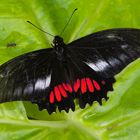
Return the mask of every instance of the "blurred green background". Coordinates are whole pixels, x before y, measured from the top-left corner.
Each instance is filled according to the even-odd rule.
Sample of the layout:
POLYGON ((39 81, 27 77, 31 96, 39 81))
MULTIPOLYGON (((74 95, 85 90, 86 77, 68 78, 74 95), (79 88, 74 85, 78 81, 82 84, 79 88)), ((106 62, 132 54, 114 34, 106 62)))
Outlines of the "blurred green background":
MULTIPOLYGON (((87 106, 84 110, 79 109, 78 105, 75 112, 71 112, 67 115, 65 112, 48 115, 47 111, 38 111, 37 106, 30 103, 15 102, 0 104, 0 140, 55 140, 53 139, 62 140, 106 140, 140 140, 140 79, 140 61, 138 60, 131 64, 118 75, 116 77, 117 81, 114 85, 114 92, 111 92, 107 95, 110 97, 108 101, 104 101, 102 106, 95 102, 91 107, 87 106)), ((69 18, 72 11, 76 8, 78 8, 78 10, 75 14, 70 24, 63 35, 65 42, 65 44, 81 37, 100 30, 112 28, 125 27, 131 27, 140 28, 140 9, 139 0, 68 0, 0 0, 0 64, 1 64, 14 57, 29 51, 37 50, 42 48, 51 47, 52 38, 41 32, 26 22, 28 20, 34 23, 50 33, 55 35, 59 35, 69 18), (16 46, 12 47, 6 47, 10 43, 16 43, 16 46)))

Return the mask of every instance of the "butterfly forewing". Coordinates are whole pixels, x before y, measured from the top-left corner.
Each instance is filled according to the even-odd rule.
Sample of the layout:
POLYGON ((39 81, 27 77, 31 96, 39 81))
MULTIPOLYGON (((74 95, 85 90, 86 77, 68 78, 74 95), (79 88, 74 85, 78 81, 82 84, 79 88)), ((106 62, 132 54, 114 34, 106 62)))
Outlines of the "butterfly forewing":
POLYGON ((34 101, 35 100, 39 100, 39 98, 37 97, 44 95, 49 87, 50 85, 49 80, 50 82, 51 76, 51 62, 52 58, 51 49, 45 49, 43 50, 37 51, 29 53, 26 54, 15 58, 4 64, 0 67, 0 102, 10 101, 19 100, 30 100, 34 101))
POLYGON ((109 30, 101 31, 87 36, 77 40, 71 43, 67 46, 72 52, 76 54, 79 59, 80 60, 84 62, 102 76, 105 77, 111 77, 118 73, 126 66, 131 62, 140 57, 140 30, 138 29, 111 29, 109 30))

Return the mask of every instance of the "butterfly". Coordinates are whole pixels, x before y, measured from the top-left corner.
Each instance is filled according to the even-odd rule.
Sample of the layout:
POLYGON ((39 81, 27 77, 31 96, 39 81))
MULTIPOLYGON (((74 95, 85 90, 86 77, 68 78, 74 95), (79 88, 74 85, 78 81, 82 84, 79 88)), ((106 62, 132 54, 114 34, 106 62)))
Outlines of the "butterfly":
POLYGON ((57 107, 59 111, 65 110, 68 113, 70 108, 73 112, 75 109, 75 98, 78 102, 81 109, 85 108, 86 104, 92 105, 93 102, 96 101, 102 104, 102 98, 108 99, 107 95, 108 91, 112 91, 115 80, 114 76, 117 74, 130 63, 140 57, 140 29, 128 28, 121 28, 119 29, 110 29, 97 32, 74 41, 66 45, 63 40, 60 36, 55 36, 53 42, 53 48, 43 49, 27 53, 17 57, 7 62, 0 66, 0 103, 14 101, 30 101, 38 105, 40 110, 47 109, 48 113, 56 112, 57 107))

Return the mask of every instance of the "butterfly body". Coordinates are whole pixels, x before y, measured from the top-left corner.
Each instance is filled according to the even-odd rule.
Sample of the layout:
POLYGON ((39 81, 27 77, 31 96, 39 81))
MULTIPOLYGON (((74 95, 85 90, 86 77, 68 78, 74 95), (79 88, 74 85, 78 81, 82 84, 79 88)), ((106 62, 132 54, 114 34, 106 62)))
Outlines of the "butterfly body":
POLYGON ((64 48, 66 45, 63 40, 64 39, 58 36, 55 36, 53 42, 52 46, 57 56, 57 59, 62 60, 64 57, 64 53, 65 55, 64 50, 66 48, 64 48))
POLYGON ((101 31, 87 36, 72 42, 73 43, 65 44, 62 38, 58 36, 55 36, 52 46, 53 48, 39 50, 22 55, 15 58, 11 60, 0 66, 0 103, 5 102, 21 100, 24 101, 30 101, 33 103, 38 104, 40 110, 47 109, 49 113, 55 112, 57 107, 60 111, 62 110, 69 111, 69 109, 75 110, 75 104, 74 100, 77 99, 79 104, 80 108, 84 108, 87 104, 92 105, 93 101, 96 101, 102 104, 102 98, 108 99, 107 92, 113 90, 113 84, 115 81, 114 76, 118 73, 131 62, 135 60, 140 57, 140 29, 111 29, 109 30, 101 31))

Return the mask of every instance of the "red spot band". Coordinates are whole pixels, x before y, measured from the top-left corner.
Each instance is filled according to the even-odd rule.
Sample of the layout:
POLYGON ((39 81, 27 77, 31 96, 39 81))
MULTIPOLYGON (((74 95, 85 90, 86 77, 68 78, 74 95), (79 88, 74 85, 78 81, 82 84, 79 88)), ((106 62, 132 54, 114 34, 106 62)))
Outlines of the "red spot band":
MULTIPOLYGON (((80 93, 77 91, 81 90, 81 93, 84 94, 88 92, 94 93, 96 88, 97 91, 100 91, 101 89, 101 87, 99 83, 95 80, 88 77, 84 77, 86 78, 76 79, 76 80, 73 85, 73 86, 68 83, 63 83, 56 86, 54 88, 50 93, 49 99, 50 101, 50 103, 54 103, 56 98, 56 101, 60 102, 64 99, 62 98, 66 98, 70 97, 68 95, 68 93, 73 93, 73 89, 75 93, 80 93)), ((101 80, 101 84, 104 85, 106 84, 104 80, 101 80)))

